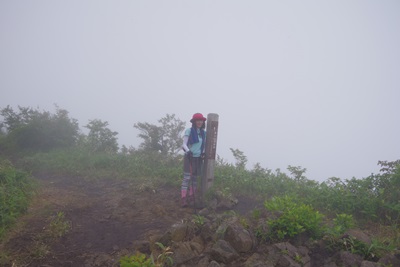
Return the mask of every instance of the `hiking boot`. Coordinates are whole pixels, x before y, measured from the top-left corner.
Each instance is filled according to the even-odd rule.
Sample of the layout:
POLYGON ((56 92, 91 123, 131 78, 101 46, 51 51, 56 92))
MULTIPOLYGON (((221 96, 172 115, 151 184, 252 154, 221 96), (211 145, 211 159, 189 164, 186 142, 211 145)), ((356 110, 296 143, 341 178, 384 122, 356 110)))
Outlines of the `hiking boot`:
POLYGON ((181 206, 183 207, 187 207, 188 203, 187 202, 187 190, 181 190, 181 206))
POLYGON ((185 196, 184 198, 181 199, 181 207, 183 208, 188 206, 187 200, 185 196))

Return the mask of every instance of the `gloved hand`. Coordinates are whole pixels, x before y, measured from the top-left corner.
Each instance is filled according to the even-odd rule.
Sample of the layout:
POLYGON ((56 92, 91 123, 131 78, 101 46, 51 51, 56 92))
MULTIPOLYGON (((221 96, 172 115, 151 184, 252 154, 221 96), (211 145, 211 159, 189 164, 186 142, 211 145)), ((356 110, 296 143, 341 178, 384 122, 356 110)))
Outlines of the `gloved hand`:
POLYGON ((193 155, 192 151, 188 150, 190 151, 185 152, 185 156, 189 158, 190 160, 193 156, 193 155))
POLYGON ((206 154, 205 153, 201 153, 201 156, 200 156, 202 160, 204 160, 206 156, 206 154))

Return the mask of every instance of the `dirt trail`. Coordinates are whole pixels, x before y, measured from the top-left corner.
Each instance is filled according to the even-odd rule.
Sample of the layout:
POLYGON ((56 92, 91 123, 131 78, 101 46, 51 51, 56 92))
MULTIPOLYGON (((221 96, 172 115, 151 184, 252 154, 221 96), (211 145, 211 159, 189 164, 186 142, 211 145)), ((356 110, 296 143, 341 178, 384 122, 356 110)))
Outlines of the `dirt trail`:
POLYGON ((180 208, 179 201, 179 188, 150 188, 139 190, 140 186, 125 180, 88 180, 77 177, 57 177, 46 175, 40 175, 37 179, 40 185, 39 191, 29 209, 27 214, 22 217, 7 239, 0 247, 6 253, 9 263, 2 262, 6 266, 47 266, 116 266, 121 253, 125 253, 131 249, 134 241, 147 240, 164 232, 173 224, 185 218, 191 218, 193 210, 180 208), (65 220, 70 223, 71 227, 68 233, 59 238, 51 238, 47 235, 50 222, 59 211, 65 214, 65 220))

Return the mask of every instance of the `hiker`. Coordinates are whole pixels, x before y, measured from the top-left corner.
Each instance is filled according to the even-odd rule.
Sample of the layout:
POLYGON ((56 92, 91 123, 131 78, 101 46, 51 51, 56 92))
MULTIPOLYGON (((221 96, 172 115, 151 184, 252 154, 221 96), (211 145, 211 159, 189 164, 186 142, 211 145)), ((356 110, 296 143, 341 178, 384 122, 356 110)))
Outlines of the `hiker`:
POLYGON ((183 138, 183 143, 182 147, 185 153, 184 158, 184 172, 182 184, 181 189, 181 193, 182 207, 187 206, 189 200, 194 200, 197 184, 197 177, 201 172, 202 161, 204 160, 205 154, 205 140, 206 136, 205 131, 205 124, 206 118, 200 113, 195 113, 190 121, 192 123, 192 127, 185 130, 183 138))

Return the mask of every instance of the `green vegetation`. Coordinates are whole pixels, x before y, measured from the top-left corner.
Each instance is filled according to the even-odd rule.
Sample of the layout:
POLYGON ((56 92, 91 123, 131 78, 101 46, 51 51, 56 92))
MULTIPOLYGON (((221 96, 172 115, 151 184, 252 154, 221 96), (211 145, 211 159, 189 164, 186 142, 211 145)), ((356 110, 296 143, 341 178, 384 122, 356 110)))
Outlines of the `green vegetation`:
POLYGON ((302 233, 307 233, 313 238, 317 238, 321 236, 322 232, 322 223, 323 215, 313 209, 310 205, 302 204, 287 196, 283 197, 275 197, 270 200, 265 202, 265 206, 268 210, 282 212, 276 219, 270 219, 268 222, 271 228, 270 233, 272 239, 282 240, 288 237, 290 238, 298 235, 302 233))
MULTIPOLYGON (((0 109, 0 114, 3 118, 0 124, 0 157, 9 159, 0 161, 0 236, 27 208, 33 187, 27 172, 78 176, 84 178, 134 179, 140 190, 155 189, 159 186, 167 184, 178 187, 181 181, 182 171, 182 156, 178 154, 181 140, 180 136, 185 124, 174 116, 168 114, 158 121, 159 125, 140 122, 132 126, 140 131, 139 136, 143 141, 139 148, 118 147, 117 133, 108 128, 108 123, 100 120, 92 120, 85 126, 89 131, 88 135, 81 134, 77 121, 68 117, 68 112, 57 107, 55 114, 30 108, 20 107, 15 111, 9 107, 0 109)), ((368 258, 376 257, 381 252, 400 245, 399 225, 400 221, 400 160, 389 162, 380 160, 381 172, 361 179, 342 179, 333 177, 322 183, 306 179, 306 169, 299 166, 287 166, 288 174, 278 169, 274 171, 256 164, 250 169, 246 168, 247 158, 241 150, 230 148, 236 161, 233 165, 218 157, 215 169, 215 182, 209 193, 211 197, 218 192, 226 196, 250 196, 265 204, 265 209, 255 209, 251 216, 256 220, 264 220, 272 231, 268 232, 260 228, 256 234, 262 237, 282 240, 295 237, 304 233, 316 239, 326 234, 333 247, 359 253, 368 258), (353 227, 361 228, 368 223, 373 223, 391 229, 392 236, 374 242, 368 247, 358 244, 356 240, 341 238, 346 230, 353 227), (266 218, 264 212, 278 214, 273 218, 266 218)), ((66 233, 68 226, 63 213, 58 213, 53 222, 54 232, 59 236, 66 233)), ((137 266, 132 263, 155 264, 140 254, 121 259, 121 266, 137 266)), ((195 217, 195 222, 203 224, 202 217, 195 217)), ((43 254, 47 248, 39 248, 38 254, 43 254)), ((164 248, 167 260, 170 251, 164 248)), ((243 220, 242 223, 247 229, 248 221, 243 220)))
POLYGON ((147 255, 140 253, 136 253, 138 254, 127 256, 123 256, 120 260, 120 266, 123 267, 154 267, 154 265, 151 259, 146 256, 147 255))
POLYGON ((193 217, 192 222, 196 224, 196 225, 202 227, 200 226, 204 225, 205 221, 205 218, 203 216, 199 215, 193 215, 193 217))
POLYGON ((26 211, 28 206, 30 197, 33 191, 33 184, 29 177, 27 173, 20 171, 16 170, 10 162, 6 160, 0 160, 0 239, 4 233, 16 220, 20 215, 26 211))
POLYGON ((159 248, 161 250, 157 257, 152 256, 148 257, 144 254, 140 253, 136 253, 135 255, 125 256, 121 257, 120 262, 120 266, 123 267, 156 267, 171 266, 173 265, 173 261, 171 256, 173 252, 171 251, 170 247, 165 247, 162 243, 156 242, 156 244, 159 248))
POLYGON ((71 226, 69 222, 65 220, 65 214, 62 212, 58 212, 51 220, 49 227, 50 233, 49 233, 51 237, 58 238, 63 236, 70 230, 71 226))
POLYGON ((0 126, 1 132, 5 133, 0 140, 0 151, 5 151, 9 153, 47 151, 58 148, 66 148, 75 145, 79 137, 79 127, 76 119, 69 119, 67 110, 60 109, 56 105, 56 114, 51 114, 50 112, 24 107, 20 107, 18 112, 14 111, 11 107, 8 106, 0 110, 0 114, 4 119, 0 126))
POLYGON ((156 125, 145 122, 145 123, 140 122, 135 124, 134 123, 134 127, 140 131, 139 137, 143 139, 143 141, 140 148, 146 151, 159 152, 165 156, 176 156, 179 151, 181 151, 181 135, 185 127, 185 123, 179 119, 173 114, 169 114, 157 121, 162 125, 156 125))

